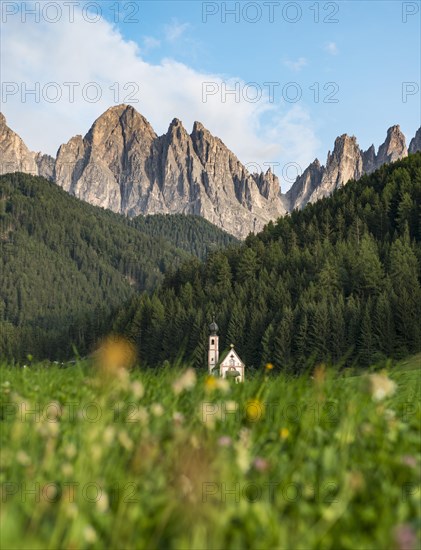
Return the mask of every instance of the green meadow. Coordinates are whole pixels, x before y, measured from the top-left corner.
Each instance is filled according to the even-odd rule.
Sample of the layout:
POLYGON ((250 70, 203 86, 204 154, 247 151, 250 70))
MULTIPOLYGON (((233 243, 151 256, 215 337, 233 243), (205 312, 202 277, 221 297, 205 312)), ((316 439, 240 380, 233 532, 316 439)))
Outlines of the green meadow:
POLYGON ((185 367, 103 371, 86 361, 63 367, 30 363, 25 367, 1 366, 1 549, 206 549, 400 549, 419 549, 421 524, 420 404, 421 354, 396 364, 387 364, 385 370, 371 369, 364 376, 350 371, 340 372, 319 365, 309 373, 295 378, 274 371, 269 367, 246 377, 246 384, 233 384, 185 367))

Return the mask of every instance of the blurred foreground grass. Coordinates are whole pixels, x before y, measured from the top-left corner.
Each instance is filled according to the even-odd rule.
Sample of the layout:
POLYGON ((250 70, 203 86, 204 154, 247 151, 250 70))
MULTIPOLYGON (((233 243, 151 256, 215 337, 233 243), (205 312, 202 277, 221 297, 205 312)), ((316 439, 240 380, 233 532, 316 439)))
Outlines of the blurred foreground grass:
POLYGON ((319 549, 420 549, 420 421, 420 354, 391 368, 390 372, 359 376, 339 376, 319 365, 310 377, 290 378, 267 369, 241 385, 231 385, 190 370, 164 368, 160 371, 97 371, 90 363, 78 363, 68 368, 33 366, 22 368, 1 366, 1 549, 80 549, 84 548, 141 549, 319 549))

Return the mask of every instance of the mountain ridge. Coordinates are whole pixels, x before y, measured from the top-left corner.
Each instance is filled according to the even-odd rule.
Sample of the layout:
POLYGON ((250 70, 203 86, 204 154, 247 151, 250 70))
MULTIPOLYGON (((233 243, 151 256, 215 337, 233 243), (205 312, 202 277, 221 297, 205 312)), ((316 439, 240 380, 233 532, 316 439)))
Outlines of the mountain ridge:
POLYGON ((181 213, 199 215, 238 238, 244 238, 251 232, 258 232, 269 222, 330 194, 348 181, 371 173, 383 164, 395 161, 421 149, 421 127, 407 149, 405 137, 397 124, 389 128, 385 141, 376 151, 373 144, 366 152, 360 149, 355 137, 344 134, 336 138, 333 151, 329 151, 325 166, 317 158, 298 177, 286 194, 282 193, 278 177, 270 169, 266 172, 250 173, 231 150, 200 123, 195 121, 190 135, 179 119, 174 118, 165 134, 158 136, 146 118, 129 105, 123 104, 111 107, 96 119, 85 136, 77 135, 59 147, 56 158, 29 151, 22 139, 8 127, 3 113, 0 119, 0 150, 3 160, 0 173, 20 171, 44 177, 86 202, 132 217, 140 215, 181 213))

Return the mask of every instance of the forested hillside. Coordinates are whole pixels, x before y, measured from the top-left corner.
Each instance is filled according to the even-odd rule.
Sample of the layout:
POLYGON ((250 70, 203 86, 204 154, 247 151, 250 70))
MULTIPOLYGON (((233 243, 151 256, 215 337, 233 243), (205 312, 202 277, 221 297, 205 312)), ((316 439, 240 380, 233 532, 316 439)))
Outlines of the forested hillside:
POLYGON ((129 299, 135 291, 150 291, 162 280, 164 272, 191 257, 190 252, 205 256, 207 249, 206 239, 217 245, 234 240, 230 236, 203 220, 188 221, 187 217, 149 219, 143 224, 141 219, 131 222, 124 217, 90 205, 72 197, 56 185, 41 178, 17 173, 0 177, 0 353, 12 358, 25 358, 28 353, 39 358, 57 359, 68 357, 74 344, 80 353, 88 352, 98 336, 110 326, 110 314, 129 299), (180 249, 173 245, 176 241, 181 243, 180 249), (190 250, 187 244, 190 238, 192 243, 190 250))
POLYGON ((161 237, 170 241, 173 245, 186 251, 201 259, 205 259, 209 252, 238 242, 233 236, 218 228, 205 219, 199 216, 186 215, 180 214, 155 214, 157 215, 139 216, 131 220, 131 224, 145 234, 151 235, 153 237, 161 237))
POLYGON ((329 197, 268 225, 260 235, 248 237, 244 245, 211 254, 205 264, 193 259, 166 276, 163 286, 152 295, 136 295, 127 311, 120 311, 114 329, 127 332, 137 343, 142 364, 159 365, 165 360, 192 359, 198 367, 206 365, 207 325, 213 313, 220 328, 223 348, 233 342, 248 367, 257 367, 266 362, 273 362, 278 369, 300 370, 309 361, 343 361, 348 364, 356 359, 362 366, 384 357, 398 357, 419 350, 421 343, 421 294, 420 290, 421 238, 421 154, 415 154, 404 160, 385 166, 356 182, 352 181, 329 197))

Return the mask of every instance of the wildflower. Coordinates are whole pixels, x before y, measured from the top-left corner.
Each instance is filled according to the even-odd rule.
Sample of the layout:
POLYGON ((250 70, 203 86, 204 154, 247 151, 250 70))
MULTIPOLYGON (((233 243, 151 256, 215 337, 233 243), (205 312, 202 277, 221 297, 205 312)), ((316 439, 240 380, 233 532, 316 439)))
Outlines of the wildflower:
POLYGON ((260 472, 264 472, 269 469, 269 464, 267 460, 263 458, 258 456, 253 461, 252 465, 256 470, 260 472))
POLYGON ((63 499, 63 502, 67 503, 65 506, 65 513, 68 519, 74 519, 77 517, 78 513, 78 508, 76 504, 72 502, 69 502, 65 499, 63 499))
POLYGON ((151 412, 154 416, 159 417, 163 415, 164 414, 164 410, 163 406, 159 403, 153 403, 150 408, 151 410, 151 412))
POLYGON ((191 368, 189 368, 173 383, 172 387, 175 394, 177 395, 186 390, 190 390, 195 386, 196 382, 196 375, 195 371, 191 368))
POLYGON ((272 370, 274 367, 275 366, 271 363, 267 363, 265 366, 266 371, 272 370))
POLYGON ((84 530, 83 534, 86 542, 92 544, 96 542, 97 540, 97 534, 95 530, 92 526, 88 525, 84 530))
POLYGON ((407 455, 406 455, 401 458, 403 464, 407 465, 407 466, 415 469, 417 466, 417 461, 415 456, 407 455))
POLYGON ((31 461, 30 457, 29 457, 25 451, 21 450, 16 454, 16 458, 17 462, 23 466, 27 466, 30 465, 31 461))
POLYGON ((222 447, 229 447, 232 445, 232 441, 231 437, 227 436, 221 436, 218 440, 218 445, 222 447))
POLYGON ((48 483, 48 484, 43 486, 42 489, 42 494, 44 498, 47 502, 54 502, 54 501, 57 496, 58 492, 56 484, 52 483, 48 483))
POLYGON ((103 453, 102 454, 103 449, 102 446, 98 445, 99 444, 95 444, 90 446, 90 456, 93 462, 99 462, 101 458, 103 453))
POLYGON ((109 446, 110 445, 112 444, 115 438, 115 430, 113 426, 107 426, 104 431, 103 434, 103 439, 105 444, 109 446))
POLYGON ((59 432, 59 423, 57 422, 44 422, 42 423, 41 423, 36 426, 36 430, 44 437, 57 437, 59 432))
POLYGON ((401 524, 396 526, 394 532, 394 537, 396 545, 397 550, 415 550, 417 547, 417 536, 414 529, 410 524, 406 523, 407 524, 401 524))
POLYGON ((121 430, 118 435, 118 439, 120 443, 127 451, 131 451, 133 447, 133 442, 130 438, 125 430, 121 430))
POLYGON ((119 369, 128 369, 132 367, 136 360, 136 353, 134 345, 122 336, 112 335, 103 340, 94 355, 98 366, 101 370, 108 374, 118 374, 119 369))
POLYGON ((212 376, 208 376, 205 381, 205 391, 208 393, 212 392, 216 390, 220 390, 221 392, 226 393, 230 390, 230 385, 227 379, 225 379, 218 377, 212 376))
POLYGON ((45 407, 44 415, 47 421, 50 422, 58 421, 58 420, 62 415, 62 406, 59 402, 55 401, 51 401, 51 402, 47 404, 46 409, 45 407))
POLYGON ((143 397, 144 393, 144 388, 143 384, 139 381, 135 380, 131 385, 131 389, 132 393, 136 399, 140 399, 143 397))
POLYGON ((265 408, 263 403, 257 399, 249 399, 246 405, 246 417, 249 422, 257 422, 263 417, 265 408))
POLYGON ((375 374, 377 373, 369 375, 369 391, 372 397, 373 401, 380 401, 387 397, 389 397, 395 393, 396 389, 396 383, 389 378, 386 374, 375 374))
POLYGON ((67 458, 71 459, 75 457, 77 453, 77 449, 74 443, 69 443, 64 450, 64 452, 67 457, 67 458))
POLYGON ((149 418, 149 415, 145 407, 139 407, 128 417, 128 421, 132 422, 137 421, 141 424, 145 426, 148 422, 149 418))
POLYGON ((250 466, 250 455, 249 451, 250 443, 250 430, 245 428, 240 431, 239 440, 235 443, 234 447, 236 452, 236 462, 238 467, 242 473, 246 473, 250 466))
POLYGON ((109 508, 109 502, 108 495, 103 491, 102 491, 100 496, 96 502, 96 506, 99 512, 103 513, 107 511, 109 508))
POLYGON ((279 433, 280 437, 282 440, 286 440, 289 437, 290 433, 289 429, 284 427, 284 428, 281 429, 279 433))
POLYGON ((70 463, 66 462, 62 464, 61 469, 62 472, 64 476, 68 478, 72 475, 74 471, 73 467, 70 463))
POLYGON ((184 421, 184 416, 181 412, 175 411, 172 416, 173 420, 176 425, 181 425, 184 421))

